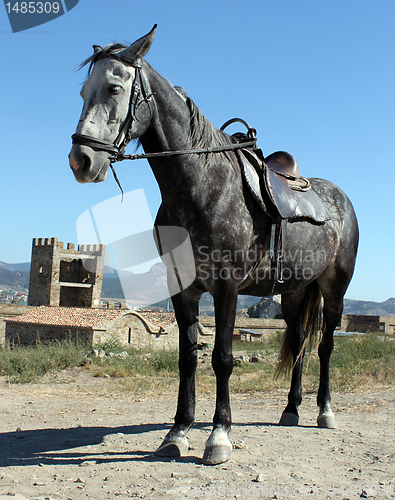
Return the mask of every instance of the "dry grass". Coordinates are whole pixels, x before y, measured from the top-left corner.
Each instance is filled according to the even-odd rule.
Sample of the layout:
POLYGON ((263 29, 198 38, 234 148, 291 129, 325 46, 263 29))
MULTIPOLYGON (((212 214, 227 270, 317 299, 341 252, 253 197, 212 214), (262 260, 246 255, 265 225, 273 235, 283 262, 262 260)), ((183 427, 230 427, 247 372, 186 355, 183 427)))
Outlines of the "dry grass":
MULTIPOLYGON (((37 381, 47 373, 53 373, 68 367, 83 365, 85 369, 96 377, 110 378, 116 385, 118 390, 139 395, 150 394, 166 394, 176 392, 178 387, 178 350, 160 350, 150 352, 146 350, 129 349, 124 357, 115 355, 125 351, 123 347, 113 342, 98 347, 116 356, 92 359, 92 363, 84 363, 84 358, 90 354, 91 347, 82 343, 77 344, 67 341, 46 346, 42 345, 26 348, 5 346, 0 351, 0 375, 7 376, 11 382, 25 383, 37 381)), ((389 385, 395 384, 395 340, 375 334, 366 334, 362 336, 335 337, 335 347, 331 360, 331 389, 344 392, 366 387, 389 385)), ((282 334, 277 334, 263 342, 235 342, 234 349, 236 356, 242 353, 251 356, 258 353, 263 361, 254 363, 246 362, 234 367, 230 385, 232 393, 248 393, 265 392, 278 388, 289 388, 289 380, 273 380, 282 334)), ((200 350, 196 384, 199 393, 215 393, 215 378, 211 365, 210 352, 205 357, 200 350)), ((305 392, 316 392, 318 388, 319 362, 317 354, 306 355, 303 383, 305 392)))

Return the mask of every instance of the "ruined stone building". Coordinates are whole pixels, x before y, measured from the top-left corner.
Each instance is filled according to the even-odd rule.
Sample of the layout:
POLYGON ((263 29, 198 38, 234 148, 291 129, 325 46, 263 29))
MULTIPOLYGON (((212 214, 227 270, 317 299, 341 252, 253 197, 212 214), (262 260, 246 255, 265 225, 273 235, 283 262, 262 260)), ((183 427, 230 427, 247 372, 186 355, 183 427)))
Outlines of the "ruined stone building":
POLYGON ((80 245, 76 250, 74 244, 67 243, 67 248, 63 248, 63 243, 54 238, 33 238, 28 305, 33 306, 49 305, 54 306, 83 307, 100 307, 105 248, 105 245, 80 245))
POLYGON ((53 306, 32 307, 24 314, 6 319, 5 336, 6 340, 12 344, 21 345, 29 345, 67 339, 74 340, 78 339, 88 341, 93 345, 113 339, 124 345, 142 348, 147 347, 170 348, 178 346, 178 330, 174 313, 162 313, 154 311, 133 311, 122 309, 108 309, 53 306))
POLYGON ((131 311, 126 308, 115 309, 109 307, 104 310, 101 306, 101 295, 105 248, 104 245, 80 245, 76 251, 74 244, 67 244, 67 248, 55 238, 47 239, 33 239, 29 294, 29 306, 14 312, 7 311, 0 332, 0 342, 6 340, 12 344, 23 345, 32 345, 66 339, 80 339, 88 341, 94 345, 114 338, 123 344, 138 347, 175 347, 178 343, 178 330, 173 313, 161 313, 154 311, 131 311))

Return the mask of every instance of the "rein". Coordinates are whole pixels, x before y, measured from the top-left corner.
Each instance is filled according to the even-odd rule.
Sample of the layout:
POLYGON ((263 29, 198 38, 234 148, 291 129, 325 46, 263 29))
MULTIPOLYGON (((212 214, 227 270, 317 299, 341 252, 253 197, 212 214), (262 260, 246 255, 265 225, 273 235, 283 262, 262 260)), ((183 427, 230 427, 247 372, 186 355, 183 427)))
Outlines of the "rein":
POLYGON ((119 154, 114 157, 110 157, 110 162, 113 163, 124 160, 131 160, 144 159, 156 157, 166 157, 179 155, 192 154, 197 154, 212 153, 221 152, 239 149, 256 145, 256 139, 248 142, 238 143, 202 149, 173 150, 169 151, 157 152, 153 153, 135 154, 127 155, 119 154))

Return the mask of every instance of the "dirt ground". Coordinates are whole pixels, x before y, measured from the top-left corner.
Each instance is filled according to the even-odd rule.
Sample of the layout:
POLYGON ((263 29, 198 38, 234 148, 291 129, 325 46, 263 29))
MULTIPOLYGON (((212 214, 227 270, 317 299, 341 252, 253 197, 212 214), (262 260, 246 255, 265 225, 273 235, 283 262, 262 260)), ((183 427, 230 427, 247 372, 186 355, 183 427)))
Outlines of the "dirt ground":
POLYGON ((334 430, 316 428, 315 395, 305 395, 300 411, 300 425, 296 427, 282 427, 277 424, 286 401, 286 392, 280 390, 260 396, 232 396, 233 424, 231 437, 234 449, 231 461, 217 466, 205 466, 201 464, 205 441, 209 435, 214 407, 214 397, 198 396, 197 423, 190 432, 190 449, 187 456, 175 460, 156 457, 152 454, 171 426, 176 406, 176 394, 152 398, 120 393, 111 379, 99 379, 79 369, 53 377, 48 377, 38 384, 21 385, 9 384, 5 378, 0 379, 0 500, 46 499, 61 500, 139 498, 157 500, 167 497, 177 499, 234 499, 280 499, 303 498, 314 499, 395 498, 395 388, 374 389, 370 392, 332 395, 332 407, 336 415, 338 428, 334 430))

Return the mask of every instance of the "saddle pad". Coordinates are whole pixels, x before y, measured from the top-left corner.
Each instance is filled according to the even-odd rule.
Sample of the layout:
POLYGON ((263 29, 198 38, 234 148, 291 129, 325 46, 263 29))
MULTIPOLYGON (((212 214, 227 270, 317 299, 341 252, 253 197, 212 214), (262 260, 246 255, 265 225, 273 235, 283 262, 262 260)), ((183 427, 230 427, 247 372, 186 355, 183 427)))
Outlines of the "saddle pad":
POLYGON ((267 208, 262 196, 261 191, 261 186, 260 177, 257 171, 254 167, 239 150, 236 150, 236 154, 238 158, 241 169, 245 182, 254 198, 258 203, 266 214, 270 215, 267 210, 267 208))

